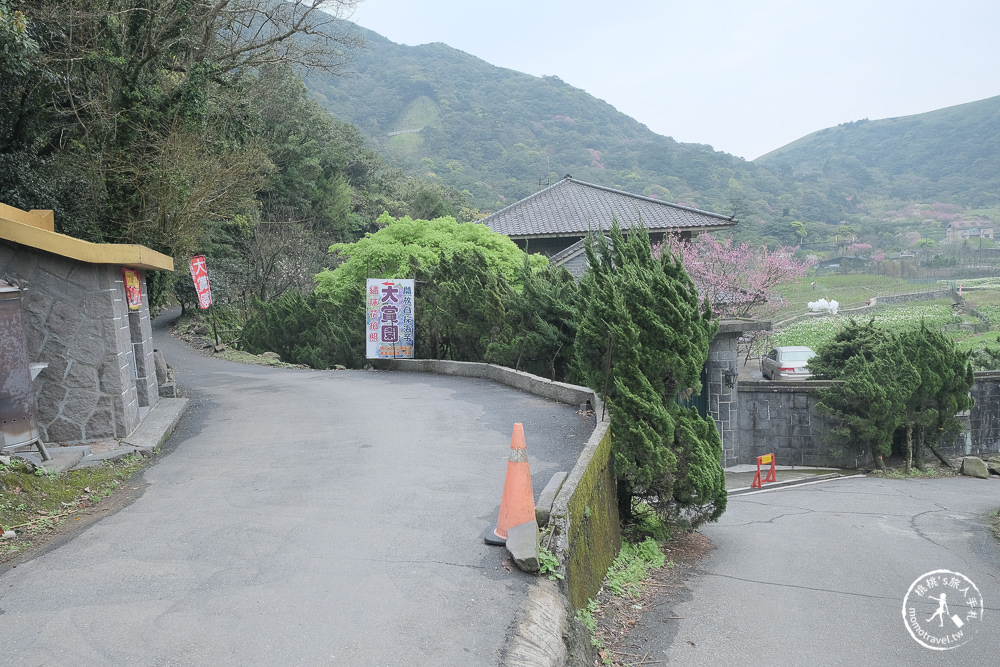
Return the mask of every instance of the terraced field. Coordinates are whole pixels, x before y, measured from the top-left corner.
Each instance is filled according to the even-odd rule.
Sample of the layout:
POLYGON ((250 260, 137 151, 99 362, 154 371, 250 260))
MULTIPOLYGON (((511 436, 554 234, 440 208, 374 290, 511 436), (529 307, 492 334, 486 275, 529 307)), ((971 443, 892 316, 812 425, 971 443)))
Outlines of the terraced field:
POLYGON ((865 321, 873 317, 876 325, 894 328, 917 326, 922 322, 941 330, 955 340, 961 349, 978 349, 987 346, 998 347, 1000 335, 1000 278, 994 278, 960 281, 965 307, 956 306, 950 299, 918 301, 895 305, 879 304, 878 297, 933 291, 954 286, 952 281, 920 284, 877 276, 852 275, 848 276, 829 276, 818 279, 806 277, 784 286, 781 291, 782 307, 771 317, 776 329, 757 343, 757 354, 776 345, 805 345, 817 349, 833 338, 840 327, 851 317, 865 321), (822 298, 839 301, 840 310, 837 316, 826 314, 810 314, 807 303, 822 298), (876 308, 853 311, 864 306, 869 299, 876 299, 876 308))

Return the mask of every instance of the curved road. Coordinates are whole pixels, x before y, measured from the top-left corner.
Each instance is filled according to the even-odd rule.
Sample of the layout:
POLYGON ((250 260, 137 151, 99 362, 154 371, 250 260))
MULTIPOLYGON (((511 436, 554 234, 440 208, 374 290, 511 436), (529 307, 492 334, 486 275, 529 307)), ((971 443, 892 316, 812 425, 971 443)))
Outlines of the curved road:
POLYGON ((506 549, 484 545, 481 534, 496 521, 513 423, 523 421, 536 494, 555 471, 570 470, 595 424, 571 407, 481 380, 379 371, 317 371, 245 366, 203 356, 165 335, 160 317, 154 334, 191 406, 166 447, 168 453, 144 473, 145 488, 134 503, 95 524, 74 539, 0 576, 0 651, 6 664, 87 665, 495 665, 533 578, 505 565, 506 549))
POLYGON ((853 478, 731 497, 724 517, 700 530, 716 545, 688 583, 688 598, 649 611, 633 633, 632 654, 649 654, 649 660, 682 665, 981 665, 996 664, 1000 629, 1000 544, 990 535, 987 516, 1000 507, 1000 481, 962 477, 918 480, 853 478), (986 612, 966 607, 960 593, 966 586, 945 587, 941 577, 923 598, 909 596, 923 630, 949 637, 963 631, 954 648, 944 650, 921 647, 909 633, 903 619, 903 602, 913 581, 934 570, 948 570, 967 576, 979 589, 986 612), (950 608, 946 618, 932 618, 937 604, 927 600, 945 591, 950 608), (960 615, 961 629, 949 616, 960 615))

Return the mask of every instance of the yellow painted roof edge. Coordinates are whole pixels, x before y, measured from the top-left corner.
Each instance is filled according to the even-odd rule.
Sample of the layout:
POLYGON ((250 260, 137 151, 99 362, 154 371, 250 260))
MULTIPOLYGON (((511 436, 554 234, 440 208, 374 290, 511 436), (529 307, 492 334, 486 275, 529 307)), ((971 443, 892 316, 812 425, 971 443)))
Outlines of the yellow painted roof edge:
POLYGON ((81 240, 4 217, 0 217, 0 238, 44 251, 91 264, 113 264, 152 270, 174 271, 173 258, 138 244, 99 244, 81 240))

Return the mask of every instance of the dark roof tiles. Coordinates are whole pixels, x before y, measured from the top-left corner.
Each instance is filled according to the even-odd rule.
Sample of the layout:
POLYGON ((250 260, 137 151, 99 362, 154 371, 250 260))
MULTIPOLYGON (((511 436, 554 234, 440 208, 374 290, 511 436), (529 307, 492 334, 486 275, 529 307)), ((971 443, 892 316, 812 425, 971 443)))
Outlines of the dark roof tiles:
POLYGON ((568 176, 558 182, 485 218, 481 222, 495 231, 514 238, 549 236, 579 236, 600 228, 608 229, 615 217, 623 229, 628 229, 639 220, 651 231, 727 229, 737 224, 732 218, 577 180, 568 176))

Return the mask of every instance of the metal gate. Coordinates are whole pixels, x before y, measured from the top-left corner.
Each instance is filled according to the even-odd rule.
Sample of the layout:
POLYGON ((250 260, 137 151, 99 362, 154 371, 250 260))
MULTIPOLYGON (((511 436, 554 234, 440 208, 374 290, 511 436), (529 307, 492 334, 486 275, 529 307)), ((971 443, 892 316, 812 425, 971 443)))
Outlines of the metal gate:
POLYGON ((703 367, 701 373, 701 391, 697 394, 693 394, 686 399, 676 398, 675 402, 682 407, 689 408, 695 408, 700 416, 704 419, 708 416, 708 395, 709 389, 707 368, 703 367))

